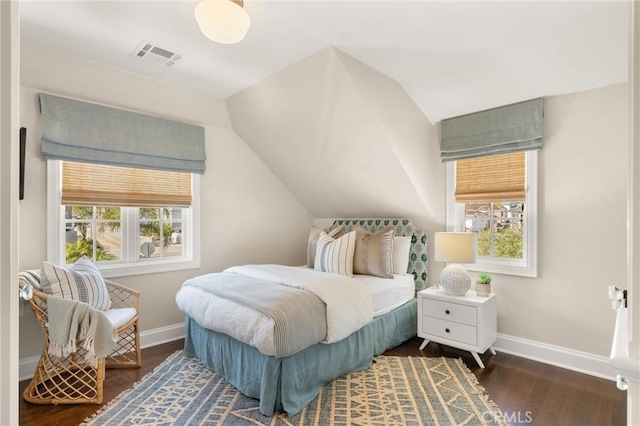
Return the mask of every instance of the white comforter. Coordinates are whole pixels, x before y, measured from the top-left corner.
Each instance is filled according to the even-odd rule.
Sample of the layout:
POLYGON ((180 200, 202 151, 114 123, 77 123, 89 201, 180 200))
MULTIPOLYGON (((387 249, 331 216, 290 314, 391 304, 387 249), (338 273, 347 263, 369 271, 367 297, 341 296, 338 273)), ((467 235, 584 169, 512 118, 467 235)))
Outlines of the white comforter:
MULTIPOLYGON (((339 341, 361 328, 373 319, 373 310, 371 298, 362 283, 355 279, 342 275, 321 272, 306 268, 277 265, 246 265, 229 268, 223 273, 235 273, 258 279, 309 290, 317 295, 327 305, 327 334, 324 343, 331 343, 339 341)), ((193 287, 183 287, 176 296, 176 301, 180 309, 205 328, 227 334, 238 340, 255 347, 266 355, 274 355, 273 321, 266 320, 264 315, 234 302, 222 299, 193 287)))

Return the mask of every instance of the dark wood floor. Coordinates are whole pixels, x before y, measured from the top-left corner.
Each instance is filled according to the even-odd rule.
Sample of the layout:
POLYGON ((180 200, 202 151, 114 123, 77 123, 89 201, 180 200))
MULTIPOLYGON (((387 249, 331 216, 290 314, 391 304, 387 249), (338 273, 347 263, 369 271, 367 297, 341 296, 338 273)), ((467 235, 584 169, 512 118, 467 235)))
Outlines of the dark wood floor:
POLYGON ((469 353, 431 342, 423 351, 417 350, 423 339, 415 338, 398 347, 386 352, 385 355, 415 356, 444 356, 462 359, 504 414, 505 419, 512 425, 521 424, 577 426, 585 426, 626 425, 626 393, 618 390, 614 382, 598 378, 499 352, 493 357, 488 350, 482 357, 486 369, 481 369, 469 353))
MULTIPOLYGON (((174 352, 183 348, 184 340, 180 340, 144 349, 142 351, 142 367, 138 368, 116 369, 107 369, 103 385, 104 403, 100 405, 91 404, 63 405, 54 406, 50 405, 38 405, 27 403, 21 398, 19 409, 19 425, 31 425, 35 426, 48 425, 74 426, 80 424, 85 418, 89 417, 103 406, 141 379, 174 352)), ((19 383, 21 395, 28 384, 28 381, 24 381, 19 383)))
MULTIPOLYGON (((415 338, 385 353, 385 355, 434 357, 441 356, 461 358, 474 373, 493 401, 500 407, 509 423, 515 424, 600 426, 626 424, 626 394, 616 389, 615 383, 517 357, 499 353, 494 357, 488 352, 482 356, 486 369, 480 369, 470 354, 431 342, 423 351, 417 350, 422 340, 415 338)), ((105 402, 109 401, 150 372, 170 354, 182 348, 183 340, 143 349, 143 367, 136 369, 108 369, 104 385, 105 402)), ((77 425, 99 409, 102 405, 39 406, 20 401, 20 425, 77 425)), ((21 391, 27 386, 27 381, 19 383, 21 391)))

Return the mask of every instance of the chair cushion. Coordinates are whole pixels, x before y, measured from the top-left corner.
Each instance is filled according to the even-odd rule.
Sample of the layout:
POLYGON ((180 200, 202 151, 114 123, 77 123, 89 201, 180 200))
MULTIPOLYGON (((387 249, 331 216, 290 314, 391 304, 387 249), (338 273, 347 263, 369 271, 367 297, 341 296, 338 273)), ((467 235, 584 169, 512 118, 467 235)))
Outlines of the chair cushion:
POLYGON ((118 328, 126 323, 136 316, 137 313, 135 308, 115 308, 103 312, 107 318, 114 328, 118 328))

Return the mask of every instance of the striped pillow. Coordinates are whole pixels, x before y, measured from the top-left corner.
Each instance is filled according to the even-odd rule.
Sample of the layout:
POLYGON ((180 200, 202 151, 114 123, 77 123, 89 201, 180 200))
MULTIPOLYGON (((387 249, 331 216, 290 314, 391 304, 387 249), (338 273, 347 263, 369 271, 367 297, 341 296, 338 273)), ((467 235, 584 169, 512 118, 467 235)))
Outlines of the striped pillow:
MULTIPOLYGON (((309 236, 307 248, 307 266, 310 268, 314 268, 314 265, 316 253, 316 248, 319 237, 322 231, 318 227, 312 226, 309 236)), ((327 232, 327 235, 333 238, 337 238, 344 233, 344 225, 340 225, 335 228, 327 232)))
POLYGON ((111 302, 106 284, 97 267, 85 256, 84 256, 68 268, 61 267, 45 261, 43 263, 40 275, 41 279, 41 285, 44 292, 58 297, 80 301, 88 304, 93 308, 104 311, 109 309, 111 302))
POLYGON ((356 234, 354 230, 337 239, 333 239, 323 232, 320 235, 317 243, 315 260, 314 265, 314 269, 320 271, 345 275, 349 276, 353 276, 353 262, 356 240, 356 234))

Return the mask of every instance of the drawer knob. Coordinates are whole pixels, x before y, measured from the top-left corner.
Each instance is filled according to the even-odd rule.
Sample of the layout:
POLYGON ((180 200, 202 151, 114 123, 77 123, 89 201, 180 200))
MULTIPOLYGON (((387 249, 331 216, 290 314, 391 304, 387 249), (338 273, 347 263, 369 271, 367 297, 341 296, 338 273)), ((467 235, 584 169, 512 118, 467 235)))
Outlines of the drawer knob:
POLYGON ((447 310, 445 310, 445 312, 448 316, 450 313, 450 312, 447 308, 447 310))
POLYGON ((449 330, 451 329, 447 328, 445 329, 446 333, 449 333, 451 331, 449 330))

